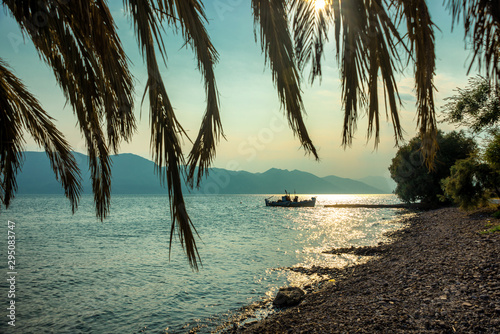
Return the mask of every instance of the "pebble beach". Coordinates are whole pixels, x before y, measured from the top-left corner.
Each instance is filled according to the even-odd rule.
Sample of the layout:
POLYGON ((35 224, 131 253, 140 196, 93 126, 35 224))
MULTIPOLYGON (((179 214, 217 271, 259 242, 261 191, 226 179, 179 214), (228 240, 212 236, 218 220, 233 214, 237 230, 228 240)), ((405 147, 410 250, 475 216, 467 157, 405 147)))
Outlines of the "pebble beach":
POLYGON ((238 333, 500 333, 500 232, 482 233, 490 227, 500 225, 500 219, 490 217, 493 210, 482 210, 470 213, 454 208, 443 208, 417 214, 406 219, 404 228, 389 235, 390 242, 373 247, 334 249, 330 253, 350 253, 372 256, 366 263, 341 269, 315 268, 308 270, 326 272, 331 279, 320 287, 307 292, 299 305, 281 310, 258 322, 253 322, 234 328, 231 332, 238 333))

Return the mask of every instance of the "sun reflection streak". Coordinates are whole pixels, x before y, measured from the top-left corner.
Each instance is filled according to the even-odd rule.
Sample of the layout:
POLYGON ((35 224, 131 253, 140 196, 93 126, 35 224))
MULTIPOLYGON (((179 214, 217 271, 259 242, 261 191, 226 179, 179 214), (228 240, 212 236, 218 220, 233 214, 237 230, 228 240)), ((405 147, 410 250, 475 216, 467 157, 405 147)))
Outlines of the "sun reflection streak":
POLYGON ((398 220, 387 219, 386 217, 394 217, 394 209, 384 209, 362 208, 356 209, 323 207, 327 204, 345 204, 349 203, 368 204, 374 203, 393 204, 400 201, 393 195, 319 195, 316 208, 306 208, 302 210, 290 211, 285 213, 288 219, 287 229, 297 230, 297 240, 294 240, 297 258, 301 259, 299 263, 294 266, 295 270, 288 271, 287 278, 291 285, 300 286, 308 283, 321 282, 329 279, 327 269, 323 274, 323 270, 315 271, 319 268, 340 268, 363 263, 369 259, 368 257, 348 254, 336 255, 327 254, 323 252, 335 248, 355 246, 373 246, 385 239, 382 233, 402 227, 398 220))

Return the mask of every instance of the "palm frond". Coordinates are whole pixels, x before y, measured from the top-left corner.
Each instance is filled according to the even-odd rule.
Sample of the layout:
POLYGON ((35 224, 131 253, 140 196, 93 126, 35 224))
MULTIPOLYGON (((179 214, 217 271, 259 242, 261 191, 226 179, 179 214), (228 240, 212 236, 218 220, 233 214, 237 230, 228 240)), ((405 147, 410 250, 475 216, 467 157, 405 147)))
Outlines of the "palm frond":
POLYGON ((370 24, 368 30, 369 36, 369 49, 372 56, 370 57, 369 80, 369 91, 370 101, 368 111, 368 138, 370 138, 375 127, 375 147, 379 142, 380 125, 379 116, 378 92, 376 83, 378 76, 378 70, 380 73, 384 89, 386 112, 388 118, 387 106, 389 108, 391 121, 393 125, 394 135, 396 146, 403 137, 403 132, 399 117, 398 107, 401 103, 394 75, 397 70, 395 63, 401 62, 397 48, 397 44, 402 44, 402 40, 394 24, 384 8, 382 1, 372 1, 368 10, 369 20, 370 24))
POLYGON ((197 56, 198 68, 203 73, 205 84, 207 106, 199 132, 188 158, 189 171, 188 174, 188 181, 193 185, 195 178, 195 172, 197 169, 196 185, 199 186, 203 175, 208 169, 215 156, 216 150, 216 146, 221 136, 224 136, 220 117, 219 106, 219 100, 214 71, 214 66, 218 59, 218 55, 211 41, 204 24, 207 20, 204 11, 203 6, 198 0, 182 0, 170 1, 162 0, 160 3, 160 11, 164 20, 168 22, 176 28, 180 26, 184 40, 191 46, 197 56))
POLYGON ((71 152, 71 148, 62 135, 57 129, 48 115, 34 96, 29 93, 23 84, 10 70, 0 58, 0 185, 0 199, 7 208, 17 189, 16 182, 16 173, 20 169, 23 149, 23 129, 29 132, 38 145, 44 148, 56 177, 61 183, 66 196, 70 201, 73 214, 77 208, 81 189, 81 179, 77 164, 71 152))
POLYGON ((142 53, 147 64, 148 74, 148 81, 145 93, 149 91, 151 134, 151 146, 154 161, 162 183, 167 183, 169 195, 172 220, 170 236, 170 250, 171 252, 173 235, 176 230, 182 246, 186 252, 190 265, 197 271, 199 256, 193 232, 194 228, 186 210, 181 187, 181 177, 180 166, 184 161, 178 135, 184 131, 176 118, 162 79, 157 62, 155 50, 155 40, 161 50, 163 44, 159 19, 156 15, 154 4, 148 0, 126 0, 125 5, 130 13, 142 53))
POLYGON ((400 15, 405 18, 407 26, 407 35, 410 45, 410 54, 414 59, 415 85, 417 100, 417 125, 420 130, 420 134, 422 141, 422 151, 426 164, 431 168, 438 150, 437 135, 437 122, 435 114, 434 93, 435 87, 433 82, 435 73, 435 41, 433 29, 434 25, 432 21, 425 0, 400 0, 397 5, 400 15))
POLYGON ((471 42, 473 55, 469 67, 469 72, 476 61, 479 69, 484 69, 487 76, 491 76, 495 81, 497 85, 500 83, 500 2, 488 0, 448 0, 447 5, 453 16, 454 22, 458 23, 461 15, 463 16, 465 31, 465 38, 471 42))
POLYGON ((313 1, 291 0, 289 6, 289 10, 292 23, 292 29, 294 36, 294 46, 298 69, 302 72, 308 63, 312 64, 309 78, 311 85, 317 77, 321 77, 322 72, 321 67, 321 61, 324 51, 324 45, 328 40, 328 31, 332 18, 333 11, 331 9, 332 7, 328 5, 324 8, 320 10, 316 10, 313 1))
POLYGON ((293 46, 288 27, 288 20, 286 6, 286 2, 279 0, 252 0, 252 6, 256 30, 258 24, 260 27, 260 33, 261 47, 271 68, 273 81, 275 82, 281 104, 285 108, 289 124, 295 135, 297 135, 306 152, 312 154, 317 159, 319 159, 316 150, 310 138, 302 118, 302 113, 304 108, 301 95, 300 82, 300 76, 295 63, 293 46))
POLYGON ((342 91, 342 97, 344 109, 344 121, 342 139, 343 146, 351 145, 354 134, 356 130, 356 124, 358 117, 358 107, 363 108, 366 104, 366 99, 365 86, 367 78, 364 69, 368 68, 368 58, 365 52, 364 45, 366 42, 366 24, 368 23, 363 0, 354 0, 352 1, 339 3, 337 7, 339 8, 341 21, 335 21, 335 25, 341 25, 342 29, 336 29, 342 35, 335 38, 341 41, 341 49, 337 49, 337 58, 340 63, 341 69, 342 91))
POLYGON ((61 1, 5 0, 4 2, 25 33, 30 36, 41 58, 50 65, 59 84, 77 116, 78 122, 87 144, 97 216, 102 219, 106 217, 109 206, 111 179, 109 147, 117 152, 120 141, 129 139, 135 128, 135 119, 132 112, 133 100, 132 78, 128 68, 128 62, 116 33, 114 23, 106 5, 102 0, 67 2, 61 1), (36 14, 42 12, 49 13, 42 24, 37 24, 36 14), (104 132, 101 124, 107 124, 104 132))
POLYGON ((388 13, 382 1, 355 0, 344 2, 337 0, 332 3, 337 59, 341 68, 342 88, 342 95, 344 110, 344 128, 342 138, 342 144, 350 147, 355 132, 360 109, 366 109, 368 117, 368 127, 367 138, 375 137, 375 147, 379 144, 380 122, 378 79, 380 74, 386 98, 385 102, 387 117, 390 111, 396 144, 402 139, 402 130, 399 115, 398 107, 401 103, 399 96, 395 79, 396 64, 400 62, 397 46, 402 40, 388 13))

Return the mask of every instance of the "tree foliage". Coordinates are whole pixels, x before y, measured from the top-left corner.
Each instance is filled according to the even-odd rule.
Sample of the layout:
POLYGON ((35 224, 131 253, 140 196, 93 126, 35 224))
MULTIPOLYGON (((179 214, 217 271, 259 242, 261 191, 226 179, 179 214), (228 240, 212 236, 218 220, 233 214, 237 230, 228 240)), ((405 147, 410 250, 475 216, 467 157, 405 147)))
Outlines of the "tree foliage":
POLYGON ((442 184, 445 195, 462 208, 467 210, 485 204, 493 193, 500 198, 500 134, 498 128, 498 123, 500 119, 500 87, 483 77, 478 76, 469 80, 469 86, 465 89, 458 89, 459 94, 451 98, 452 101, 445 106, 446 114, 445 121, 465 126, 474 134, 486 131, 491 135, 486 138, 487 144, 483 154, 479 154, 464 160, 459 160, 451 169, 451 175, 444 180, 442 184))
POLYGON ((468 210, 487 203, 493 193, 496 197, 500 197, 500 136, 496 135, 494 139, 489 143, 485 151, 483 159, 476 155, 464 160, 459 160, 451 169, 450 176, 443 180, 442 184, 445 195, 451 199, 462 208, 468 210))
POLYGON ((469 79, 469 85, 464 89, 457 88, 458 94, 446 99, 450 101, 444 107, 445 116, 444 121, 466 127, 474 133, 479 133, 485 131, 496 131, 500 120, 500 86, 493 84, 486 77, 478 76, 473 78, 469 79))
MULTIPOLYGON (((369 122, 367 136, 375 136, 375 145, 379 142, 380 115, 379 100, 380 90, 384 91, 387 113, 393 124, 396 143, 402 138, 398 95, 395 74, 413 63, 421 151, 428 162, 433 160, 438 149, 434 99, 435 51, 434 27, 425 0, 331 0, 319 13, 311 0, 251 0, 251 6, 265 59, 269 65, 279 98, 292 130, 307 153, 318 156, 303 120, 304 108, 301 93, 301 72, 311 64, 311 80, 321 75, 321 62, 325 53, 324 43, 332 30, 341 75, 344 112, 343 144, 347 146, 351 144, 359 113, 367 113, 369 122)), ((187 254, 190 264, 196 269, 199 258, 194 236, 194 230, 186 209, 181 189, 182 175, 180 165, 189 164, 187 179, 191 185, 198 184, 215 157, 217 143, 223 135, 219 98, 215 77, 215 66, 219 58, 206 29, 207 21, 202 0, 124 0, 124 8, 132 24, 143 59, 147 66, 147 85, 143 95, 149 99, 152 155, 162 182, 167 185, 172 219, 170 242, 176 233, 187 254), (198 68, 204 79, 206 106, 198 134, 186 159, 179 143, 187 135, 178 121, 160 73, 159 57, 166 63, 164 29, 170 29, 181 34, 187 46, 193 50, 198 68)), ((80 130, 86 142, 97 216, 102 220, 107 216, 110 203, 111 175, 110 153, 118 153, 120 142, 130 140, 136 128, 134 110, 134 89, 127 56, 124 52, 106 0, 2 0, 3 6, 18 23, 22 31, 33 43, 41 59, 52 68, 58 83, 77 118, 80 130)), ((2 60, 0 84, 0 134, 0 179, 2 203, 8 206, 15 193, 16 174, 21 164, 23 141, 21 129, 26 129, 47 152, 56 175, 75 210, 80 192, 80 178, 69 146, 41 106, 2 60)), ((500 81, 498 63, 500 11, 498 1, 472 0, 449 0, 447 3, 456 21, 463 14, 467 35, 473 42, 473 61, 484 67, 494 80, 500 81)))
POLYGON ((436 157, 435 169, 430 170, 426 167, 420 149, 421 145, 419 136, 414 138, 407 144, 401 147, 398 151, 389 168, 392 177, 397 184, 395 194, 403 201, 408 203, 420 201, 420 202, 433 205, 439 202, 439 197, 443 195, 443 191, 441 188, 441 181, 450 175, 450 169, 455 163, 458 160, 466 158, 476 150, 476 144, 471 138, 467 137, 463 131, 459 132, 455 131, 445 134, 439 130, 437 138, 440 149, 436 157))
POLYGON ((487 203, 490 197, 490 191, 498 181, 498 174, 487 164, 479 162, 478 157, 471 157, 463 160, 459 160, 450 168, 450 176, 442 181, 442 185, 445 195, 450 198, 463 209, 468 210, 487 203))
POLYGON ((492 166, 492 168, 496 169, 496 170, 500 171, 500 133, 496 133, 492 140, 491 140, 487 146, 484 154, 486 162, 492 166))

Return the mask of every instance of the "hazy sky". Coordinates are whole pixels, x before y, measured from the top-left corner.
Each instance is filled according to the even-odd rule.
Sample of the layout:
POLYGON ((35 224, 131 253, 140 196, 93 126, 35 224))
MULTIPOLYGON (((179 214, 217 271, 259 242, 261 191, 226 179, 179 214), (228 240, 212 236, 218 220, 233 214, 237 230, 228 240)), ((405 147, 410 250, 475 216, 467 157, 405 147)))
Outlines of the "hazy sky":
MULTIPOLYGON (((306 113, 305 122, 321 159, 320 163, 305 154, 288 126, 260 48, 260 41, 256 43, 254 37, 254 25, 249 1, 237 0, 205 1, 209 33, 221 59, 215 69, 220 96, 222 121, 227 140, 221 140, 214 166, 223 168, 262 172, 272 167, 308 171, 319 176, 334 175, 353 178, 376 175, 389 176, 388 167, 397 150, 394 144, 392 125, 381 118, 381 140, 378 150, 374 150, 372 141, 366 141, 367 118, 360 117, 353 146, 345 150, 341 147, 343 113, 340 101, 341 86, 332 42, 327 45, 323 65, 323 78, 312 86, 303 84, 306 113)), ((0 55, 42 103, 64 133, 76 151, 85 153, 86 149, 71 108, 65 105, 65 100, 51 70, 39 59, 30 40, 24 41, 17 25, 4 11, 0 11, 0 55)), ((183 48, 182 40, 172 31, 167 29, 165 35, 168 52, 168 67, 162 67, 162 74, 179 120, 191 138, 195 140, 205 107, 205 98, 202 76, 196 69, 196 62, 190 49, 183 48)), ((465 49, 463 28, 459 26, 451 34, 451 18, 441 1, 428 1, 434 22, 440 30, 436 30, 437 68, 435 82, 437 111, 439 115, 445 98, 455 94, 454 89, 466 86, 469 54, 465 49)), ((150 159, 149 111, 146 104, 140 111, 140 102, 145 86, 147 75, 129 19, 123 13, 122 1, 111 0, 110 5, 124 47, 133 64, 132 71, 136 81, 136 112, 139 128, 132 142, 121 145, 121 153, 134 153, 150 159)), ((398 86, 404 105, 400 113, 407 140, 416 135, 415 102, 411 67, 404 77, 400 78, 398 86)), ((26 150, 40 150, 27 136, 26 150)), ((444 131, 452 129, 449 125, 440 124, 444 131)), ((190 145, 186 139, 185 152, 189 153, 190 145)))

